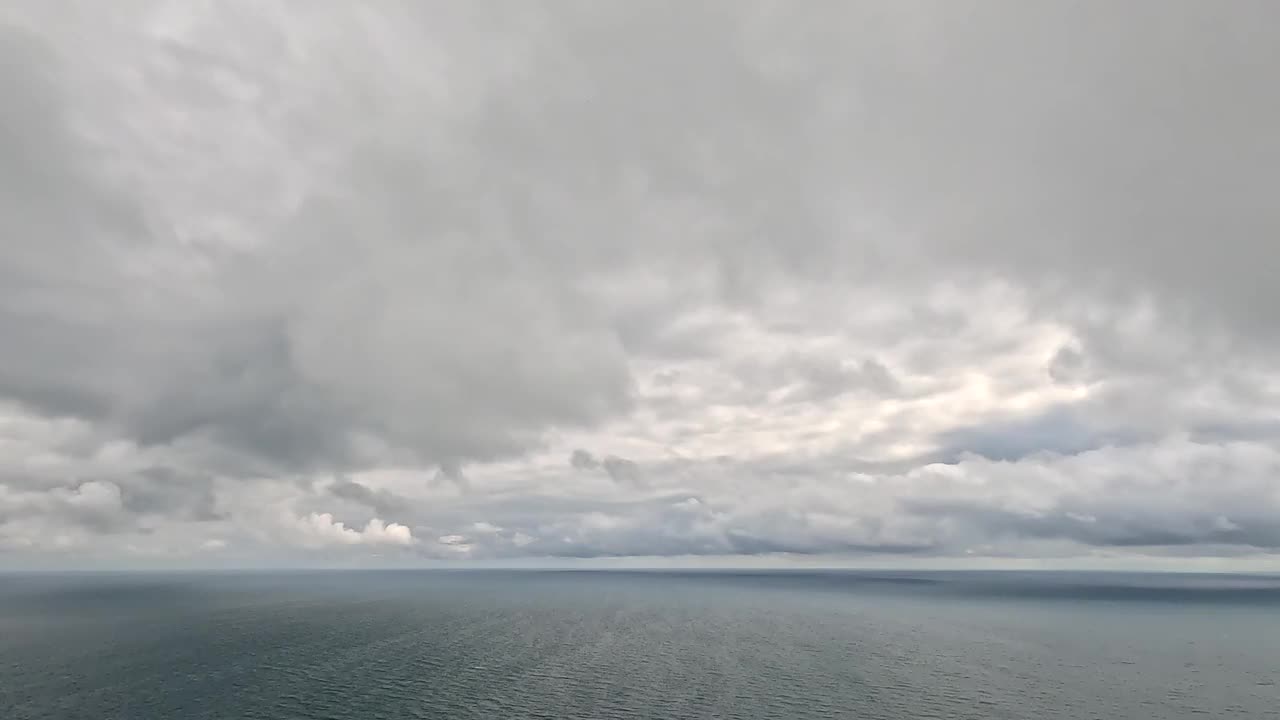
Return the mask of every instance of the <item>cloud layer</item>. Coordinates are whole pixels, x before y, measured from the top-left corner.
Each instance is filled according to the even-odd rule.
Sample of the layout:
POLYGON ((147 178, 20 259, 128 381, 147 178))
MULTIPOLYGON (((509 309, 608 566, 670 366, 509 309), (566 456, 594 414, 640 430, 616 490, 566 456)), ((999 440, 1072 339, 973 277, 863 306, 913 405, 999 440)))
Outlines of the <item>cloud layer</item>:
POLYGON ((1280 182, 1280 47, 1271 34, 1280 12, 1269 2, 1001 3, 860 2, 799 7, 777 2, 485 4, 381 1, 362 5, 126 0, 107 7, 25 1, 0 9, 0 475, 0 565, 335 563, 626 557, 1008 558, 1211 557, 1266 564, 1280 545, 1280 496, 1274 484, 1280 423, 1278 206, 1268 192, 1280 182))

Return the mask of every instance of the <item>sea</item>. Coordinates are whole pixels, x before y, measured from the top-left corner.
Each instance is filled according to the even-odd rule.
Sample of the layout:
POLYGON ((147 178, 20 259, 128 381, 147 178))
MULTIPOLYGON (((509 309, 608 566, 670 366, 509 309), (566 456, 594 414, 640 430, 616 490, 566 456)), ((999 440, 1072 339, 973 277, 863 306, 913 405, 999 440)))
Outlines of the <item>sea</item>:
POLYGON ((1027 572, 433 570, 399 571, 0 574, 0 720, 291 719, 361 720, 414 718, 665 719, 1083 719, 1280 718, 1280 576, 1027 572))

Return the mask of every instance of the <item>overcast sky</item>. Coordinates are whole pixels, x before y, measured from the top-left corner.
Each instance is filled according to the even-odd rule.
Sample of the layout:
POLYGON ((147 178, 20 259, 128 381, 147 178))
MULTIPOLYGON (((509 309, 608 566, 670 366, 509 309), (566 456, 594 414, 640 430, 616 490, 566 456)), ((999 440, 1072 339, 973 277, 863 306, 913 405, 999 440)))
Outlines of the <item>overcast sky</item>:
POLYGON ((1268 0, 1080 2, 757 2, 138 0, 8 0, 0 14, 0 568, 618 563, 1280 567, 1280 4, 1268 0))

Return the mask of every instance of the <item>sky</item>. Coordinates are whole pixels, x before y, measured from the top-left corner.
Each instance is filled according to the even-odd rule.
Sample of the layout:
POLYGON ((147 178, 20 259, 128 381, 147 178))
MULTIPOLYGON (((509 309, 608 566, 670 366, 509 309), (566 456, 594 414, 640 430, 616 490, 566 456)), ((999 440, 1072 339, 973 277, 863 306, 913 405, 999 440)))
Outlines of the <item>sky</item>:
POLYGON ((1280 82, 1280 6, 1270 0, 1082 2, 581 1, 8 0, 0 18, 0 568, 415 566, 586 564, 1280 568, 1280 82))

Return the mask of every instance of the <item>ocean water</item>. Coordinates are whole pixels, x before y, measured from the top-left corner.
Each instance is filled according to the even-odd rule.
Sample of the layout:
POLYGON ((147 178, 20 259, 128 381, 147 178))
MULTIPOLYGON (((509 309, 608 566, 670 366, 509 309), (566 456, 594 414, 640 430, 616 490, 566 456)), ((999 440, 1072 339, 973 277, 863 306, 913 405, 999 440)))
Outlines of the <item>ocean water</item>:
POLYGON ((367 571, 327 573, 0 575, 0 718, 7 720, 318 718, 369 720, 377 718, 799 718, 1065 718, 1280 718, 1280 581, 1278 577, 1032 573, 367 571))

